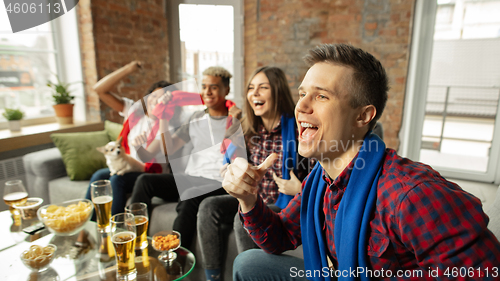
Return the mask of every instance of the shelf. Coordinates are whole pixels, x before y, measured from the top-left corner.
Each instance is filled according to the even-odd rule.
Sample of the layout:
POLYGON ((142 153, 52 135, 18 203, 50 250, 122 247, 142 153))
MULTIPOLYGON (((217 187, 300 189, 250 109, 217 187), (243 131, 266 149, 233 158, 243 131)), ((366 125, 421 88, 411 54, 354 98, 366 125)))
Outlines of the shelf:
POLYGON ((43 144, 52 143, 50 136, 53 133, 85 132, 103 130, 105 125, 101 122, 76 122, 75 124, 67 125, 61 125, 57 123, 51 123, 39 125, 27 126, 23 126, 20 132, 10 132, 10 130, 0 130, 0 152, 2 152, 34 146, 43 144))

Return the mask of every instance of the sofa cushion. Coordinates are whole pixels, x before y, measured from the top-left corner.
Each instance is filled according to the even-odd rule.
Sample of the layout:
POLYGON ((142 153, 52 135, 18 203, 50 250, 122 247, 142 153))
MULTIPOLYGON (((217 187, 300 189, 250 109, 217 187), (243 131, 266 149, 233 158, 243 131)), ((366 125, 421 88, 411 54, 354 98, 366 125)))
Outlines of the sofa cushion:
POLYGON ((84 198, 88 188, 90 181, 72 181, 67 177, 62 177, 55 179, 51 180, 48 184, 49 195, 51 204, 55 204, 70 200, 79 199, 84 198))
POLYGON ((54 143, 60 151, 68 175, 71 180, 89 180, 93 173, 99 169, 106 167, 104 155, 96 150, 96 147, 103 146, 109 142, 108 134, 104 129, 104 131, 75 133, 60 133, 52 134, 51 137, 54 143))
POLYGON ((58 178, 66 175, 64 164, 62 160, 60 151, 55 147, 53 148, 45 149, 27 154, 23 157, 23 161, 26 165, 26 171, 32 173, 38 177, 49 178, 49 179, 58 178))
POLYGON ((111 141, 117 140, 120 133, 123 127, 123 125, 122 124, 113 122, 106 120, 104 123, 104 129, 106 132, 108 136, 108 139, 111 141))

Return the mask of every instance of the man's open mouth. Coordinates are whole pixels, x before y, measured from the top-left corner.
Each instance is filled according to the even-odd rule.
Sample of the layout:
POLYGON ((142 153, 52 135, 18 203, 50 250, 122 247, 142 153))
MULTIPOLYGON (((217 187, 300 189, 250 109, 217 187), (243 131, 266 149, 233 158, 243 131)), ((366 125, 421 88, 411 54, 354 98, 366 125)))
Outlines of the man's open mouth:
POLYGON ((318 130, 318 126, 315 125, 307 122, 300 122, 300 132, 299 136, 302 141, 308 141, 312 139, 318 130))

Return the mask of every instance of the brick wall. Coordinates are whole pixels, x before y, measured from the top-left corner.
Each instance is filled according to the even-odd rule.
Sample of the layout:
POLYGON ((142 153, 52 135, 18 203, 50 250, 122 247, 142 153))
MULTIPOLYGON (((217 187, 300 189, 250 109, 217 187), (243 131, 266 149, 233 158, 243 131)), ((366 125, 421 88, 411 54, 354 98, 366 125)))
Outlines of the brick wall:
POLYGON ((82 64, 82 68, 84 83, 84 90, 86 99, 87 113, 87 121, 101 121, 99 96, 92 90, 92 86, 97 82, 97 75, 95 51, 94 47, 93 28, 90 0, 80 0, 77 6, 77 11, 79 22, 78 29, 79 27, 79 34, 82 64))
POLYGON ((102 119, 121 122, 122 118, 103 103, 96 105, 99 101, 96 94, 90 89, 98 80, 117 69, 133 60, 141 60, 143 64, 143 71, 136 73, 125 78, 118 88, 122 96, 137 100, 143 96, 151 84, 160 80, 168 80, 168 43, 167 20, 164 14, 164 0, 84 0, 79 3, 80 9, 79 18, 86 87, 89 115, 96 119, 95 113, 100 111, 102 119))
POLYGON ((307 69, 302 59, 308 49, 322 43, 348 43, 361 48, 371 53, 383 63, 390 78, 389 100, 381 120, 384 126, 384 135, 387 146, 393 148, 397 148, 399 144, 398 135, 401 126, 411 35, 411 24, 413 13, 414 1, 394 0, 337 0, 333 1, 319 0, 245 0, 245 34, 244 38, 245 54, 245 80, 256 67, 264 65, 274 65, 282 68, 287 75, 293 94, 297 93, 297 89, 307 69))

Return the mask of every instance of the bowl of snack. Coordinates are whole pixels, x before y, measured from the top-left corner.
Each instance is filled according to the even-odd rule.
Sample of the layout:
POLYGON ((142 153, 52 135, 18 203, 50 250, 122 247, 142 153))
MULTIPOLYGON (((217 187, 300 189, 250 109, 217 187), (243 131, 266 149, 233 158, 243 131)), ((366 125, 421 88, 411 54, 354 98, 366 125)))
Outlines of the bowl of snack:
POLYGON ((54 244, 49 244, 46 246, 32 245, 26 250, 21 253, 20 257, 25 266, 34 271, 43 271, 47 269, 53 260, 55 256, 55 252, 57 248, 54 244))
POLYGON ((158 260, 165 262, 170 262, 176 259, 177 255, 174 251, 180 247, 180 242, 181 236, 179 232, 172 230, 166 231, 160 231, 153 235, 152 240, 152 246, 155 250, 163 252, 158 256, 158 260))
POLYGON ((35 197, 31 197, 27 199, 27 201, 23 204, 19 205, 15 205, 14 208, 18 209, 23 219, 27 220, 31 219, 36 218, 37 214, 37 212, 43 202, 42 198, 35 197))
POLYGON ((57 235, 66 236, 74 235, 84 228, 85 223, 90 219, 93 209, 93 205, 91 201, 87 199, 76 199, 57 204, 46 205, 38 209, 37 215, 40 221, 43 222, 49 231, 57 235))

